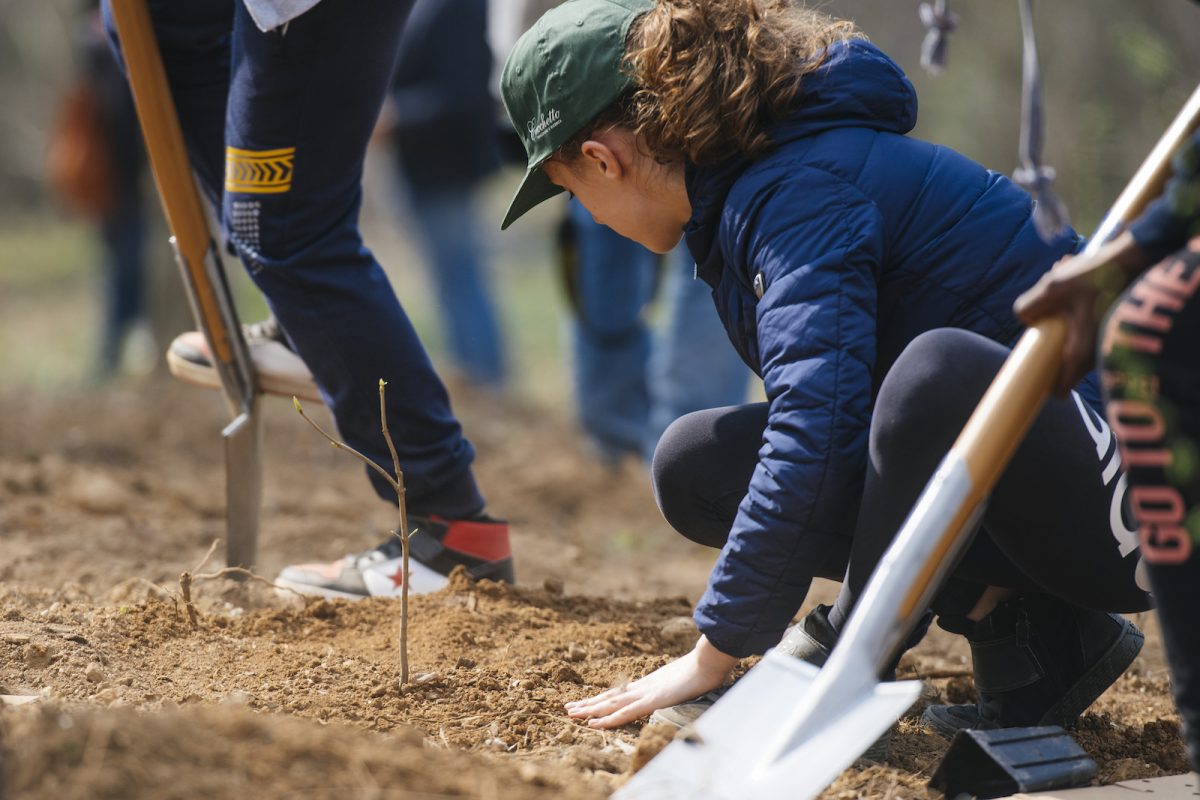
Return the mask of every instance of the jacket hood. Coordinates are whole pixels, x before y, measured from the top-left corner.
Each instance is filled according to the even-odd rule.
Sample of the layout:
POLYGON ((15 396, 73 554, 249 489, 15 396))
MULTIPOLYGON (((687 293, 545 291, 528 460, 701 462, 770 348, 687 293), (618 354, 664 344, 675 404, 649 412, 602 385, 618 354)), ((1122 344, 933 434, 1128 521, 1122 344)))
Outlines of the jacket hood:
MULTIPOLYGON (((832 129, 850 127, 867 128, 901 134, 910 132, 917 121, 917 98, 914 88, 898 65, 874 45, 864 40, 856 39, 837 43, 830 47, 826 62, 819 69, 803 77, 793 115, 770 126, 769 133, 777 148, 793 141, 810 137, 832 129)), ((686 165, 685 180, 694 214, 685 229, 689 248, 704 274, 719 217, 729 189, 753 160, 740 156, 715 165, 686 165)))
POLYGON ((794 115, 772 127, 770 133, 777 143, 813 135, 832 128, 862 127, 902 134, 912 131, 917 119, 917 98, 914 88, 901 69, 887 55, 866 40, 857 39, 837 43, 830 48, 827 60, 822 67, 803 77, 794 115))

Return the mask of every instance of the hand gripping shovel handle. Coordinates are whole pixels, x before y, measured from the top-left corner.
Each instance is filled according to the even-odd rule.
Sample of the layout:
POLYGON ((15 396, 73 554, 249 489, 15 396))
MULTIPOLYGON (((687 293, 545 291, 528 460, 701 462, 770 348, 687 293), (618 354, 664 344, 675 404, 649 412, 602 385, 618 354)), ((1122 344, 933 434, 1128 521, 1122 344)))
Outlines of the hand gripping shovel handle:
POLYGON ((195 318, 206 337, 233 420, 223 429, 226 463, 227 564, 251 568, 255 561, 262 480, 262 423, 258 412, 256 376, 191 168, 154 32, 146 0, 111 0, 111 7, 138 116, 156 185, 173 235, 171 239, 195 318))
POLYGON ((252 402, 256 388, 254 371, 230 297, 218 253, 191 169, 175 107, 154 34, 146 0, 111 0, 111 7, 142 132, 157 187, 173 237, 172 241, 195 316, 207 339, 231 410, 235 415, 244 412, 252 402))

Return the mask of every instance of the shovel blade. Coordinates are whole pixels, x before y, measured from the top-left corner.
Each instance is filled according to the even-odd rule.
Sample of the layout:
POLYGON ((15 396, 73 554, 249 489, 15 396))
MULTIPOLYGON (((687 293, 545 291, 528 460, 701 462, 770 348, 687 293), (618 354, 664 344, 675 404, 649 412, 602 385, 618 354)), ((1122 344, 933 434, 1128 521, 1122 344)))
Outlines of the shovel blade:
POLYGON ((803 703, 819 672, 817 668, 793 657, 772 651, 704 714, 688 732, 668 746, 615 794, 613 800, 654 800, 685 797, 703 800, 798 800, 815 797, 857 758, 913 704, 920 692, 920 682, 877 683, 848 697, 837 716, 824 722, 812 735, 802 738, 771 761, 770 754, 792 735, 793 728, 785 724, 787 711, 803 703))
POLYGON ((226 462, 226 520, 227 524, 226 555, 227 565, 233 567, 253 568, 256 557, 262 489, 262 444, 263 440, 261 416, 258 409, 258 397, 254 396, 242 413, 227 425, 223 432, 226 462))

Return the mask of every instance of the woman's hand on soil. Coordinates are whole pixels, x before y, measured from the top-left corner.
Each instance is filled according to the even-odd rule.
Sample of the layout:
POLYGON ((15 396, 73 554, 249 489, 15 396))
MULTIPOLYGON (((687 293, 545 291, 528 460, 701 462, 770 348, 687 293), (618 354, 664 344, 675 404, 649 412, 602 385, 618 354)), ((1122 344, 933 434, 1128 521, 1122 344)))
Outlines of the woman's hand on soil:
POLYGON ((689 700, 721 686, 728 678, 738 659, 720 652, 702 636, 693 650, 653 672, 631 683, 615 687, 588 699, 568 703, 565 707, 570 717, 577 719, 587 719, 590 728, 612 728, 627 724, 656 710, 689 700))

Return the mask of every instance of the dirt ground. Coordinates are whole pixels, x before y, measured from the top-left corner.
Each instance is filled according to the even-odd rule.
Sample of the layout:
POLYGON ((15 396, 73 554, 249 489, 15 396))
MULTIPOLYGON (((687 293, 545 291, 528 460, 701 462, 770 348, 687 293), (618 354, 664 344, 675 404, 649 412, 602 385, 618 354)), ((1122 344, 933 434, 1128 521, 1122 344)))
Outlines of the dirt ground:
MULTIPOLYGON (((398 601, 304 602, 254 582, 196 581, 198 620, 193 627, 178 596, 180 571, 215 571, 221 553, 196 570, 213 540, 223 536, 223 477, 219 433, 225 417, 216 396, 157 379, 94 394, 30 396, 0 390, 0 694, 38 698, 21 706, 0 706, 0 798, 336 797, 341 798, 600 798, 623 780, 638 747, 639 726, 602 734, 565 718, 561 704, 646 672, 690 648, 696 634, 688 616, 714 555, 675 536, 657 514, 643 466, 631 463, 613 471, 589 461, 560 413, 492 397, 456 396, 456 407, 479 452, 478 473, 494 513, 512 520, 519 584, 516 589, 457 578, 447 590, 412 601, 410 641, 413 686, 398 689, 398 601)), ((396 512, 371 494, 357 464, 319 439, 284 401, 268 401, 267 468, 258 572, 271 577, 286 563, 365 549, 385 537, 396 512)), ((1135 665, 1078 724, 1074 734, 1098 763, 1103 781, 1173 774, 1186 769, 1154 619, 1140 615, 1149 642, 1135 665)), ((945 745, 918 724, 920 705, 903 719, 886 764, 856 764, 826 792, 825 798, 920 798, 945 745)), ((924 702, 968 699, 973 693, 963 644, 936 629, 902 664, 902 677, 927 677, 924 702)), ((821 585, 809 602, 829 598, 830 585, 821 585)))

